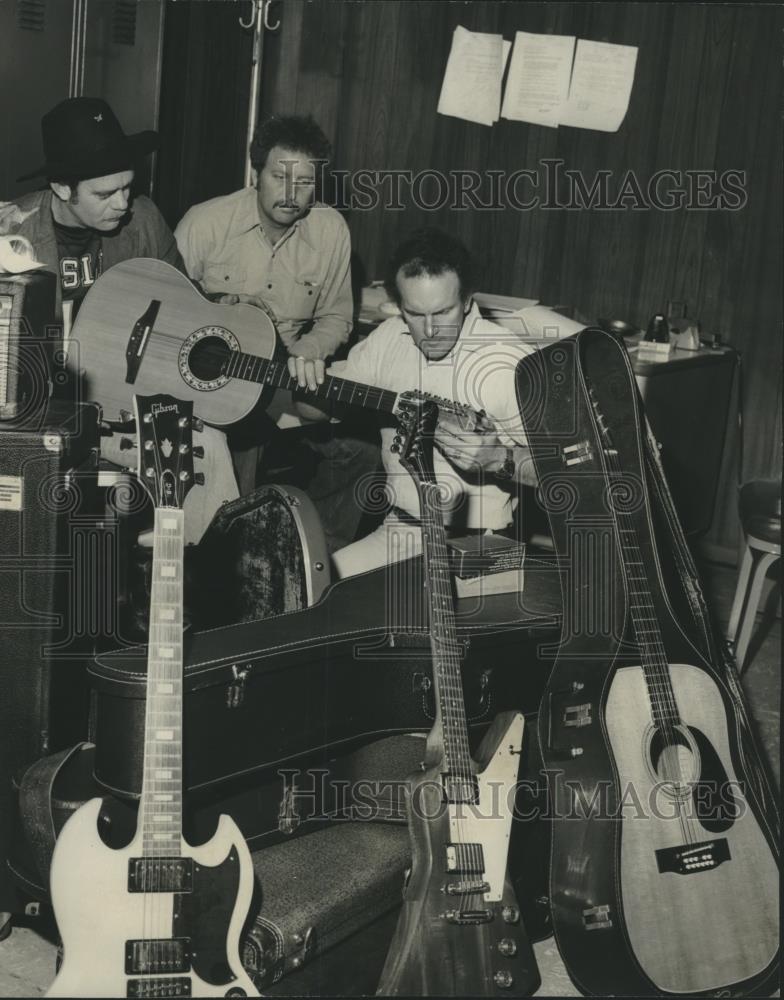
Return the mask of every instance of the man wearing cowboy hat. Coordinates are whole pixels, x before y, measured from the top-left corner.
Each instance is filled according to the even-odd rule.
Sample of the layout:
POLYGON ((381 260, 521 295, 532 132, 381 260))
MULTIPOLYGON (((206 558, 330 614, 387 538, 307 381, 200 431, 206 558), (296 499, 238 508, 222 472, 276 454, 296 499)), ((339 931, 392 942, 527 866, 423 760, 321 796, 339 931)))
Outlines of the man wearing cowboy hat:
POLYGON ((28 239, 38 260, 59 276, 56 310, 58 320, 63 318, 63 303, 71 302, 74 313, 90 286, 109 266, 139 256, 158 258, 185 270, 173 236, 155 205, 145 196, 130 196, 136 161, 158 147, 158 134, 149 130, 127 136, 108 104, 99 98, 77 97, 62 101, 45 115, 41 123, 45 164, 17 180, 45 176, 49 188, 33 192, 0 206, 0 235, 17 235, 28 239))

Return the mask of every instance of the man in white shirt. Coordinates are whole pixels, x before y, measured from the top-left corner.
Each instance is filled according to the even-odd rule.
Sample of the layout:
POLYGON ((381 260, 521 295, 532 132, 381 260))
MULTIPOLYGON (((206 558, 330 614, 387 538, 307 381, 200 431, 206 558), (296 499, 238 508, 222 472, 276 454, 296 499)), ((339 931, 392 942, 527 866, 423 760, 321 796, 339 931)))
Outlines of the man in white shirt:
MULTIPOLYGON (((460 403, 486 415, 477 428, 465 429, 458 418, 441 415, 435 438, 434 472, 445 493, 444 516, 450 531, 459 534, 474 530, 503 529, 511 525, 516 501, 515 484, 536 482, 516 399, 515 371, 518 361, 532 349, 513 333, 483 319, 472 299, 473 280, 470 254, 460 242, 436 229, 420 230, 399 247, 391 259, 387 291, 400 308, 400 316, 385 321, 351 351, 345 361, 334 364, 328 374, 394 391, 419 390, 460 403)), ((332 554, 338 575, 344 578, 420 552, 419 502, 414 482, 392 449, 395 427, 382 427, 382 455, 391 510, 378 530, 332 554)), ((324 363, 310 361, 303 372, 291 359, 288 365, 303 387, 313 387, 324 378, 324 363)), ((307 415, 319 419, 315 408, 308 407, 307 415)))

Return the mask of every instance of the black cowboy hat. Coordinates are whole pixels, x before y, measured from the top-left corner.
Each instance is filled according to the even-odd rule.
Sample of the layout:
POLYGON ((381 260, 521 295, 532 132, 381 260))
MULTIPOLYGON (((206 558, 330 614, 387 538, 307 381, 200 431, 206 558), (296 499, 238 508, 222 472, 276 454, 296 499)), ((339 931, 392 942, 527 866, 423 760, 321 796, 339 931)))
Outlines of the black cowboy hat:
POLYGON ((96 98, 78 97, 64 100, 42 117, 41 126, 45 163, 36 170, 17 178, 19 182, 43 175, 55 179, 62 177, 80 180, 104 176, 129 169, 136 159, 157 149, 159 140, 156 131, 145 131, 127 136, 107 102, 96 98))

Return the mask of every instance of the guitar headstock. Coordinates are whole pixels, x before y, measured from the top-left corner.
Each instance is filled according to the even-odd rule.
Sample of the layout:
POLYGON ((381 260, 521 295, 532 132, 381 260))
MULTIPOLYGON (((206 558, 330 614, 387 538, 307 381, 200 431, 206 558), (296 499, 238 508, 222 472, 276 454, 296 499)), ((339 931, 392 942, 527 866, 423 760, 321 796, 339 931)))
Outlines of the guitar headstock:
POLYGON ((419 481, 433 481, 435 477, 433 461, 433 438, 439 414, 439 407, 431 400, 412 395, 399 401, 397 416, 400 426, 400 431, 392 448, 400 454, 400 462, 413 477, 419 481))
POLYGON ((138 440, 138 458, 137 475, 156 507, 182 508, 185 498, 197 479, 194 474, 192 437, 194 423, 192 402, 180 400, 170 396, 161 394, 152 396, 134 395, 133 400, 138 440))

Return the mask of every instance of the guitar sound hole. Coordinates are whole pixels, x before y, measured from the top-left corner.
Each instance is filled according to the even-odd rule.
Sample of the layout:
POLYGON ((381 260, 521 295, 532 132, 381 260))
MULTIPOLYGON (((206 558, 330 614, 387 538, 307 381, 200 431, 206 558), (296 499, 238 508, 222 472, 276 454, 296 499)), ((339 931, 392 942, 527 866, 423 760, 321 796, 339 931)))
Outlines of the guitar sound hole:
POLYGON ((699 777, 699 752, 690 734, 681 727, 664 730, 658 727, 652 731, 649 746, 649 763, 655 779, 671 795, 682 797, 690 793, 692 785, 699 777))
POLYGON ((191 372, 195 378, 201 381, 208 382, 218 378, 223 372, 223 367, 228 359, 231 349, 223 339, 213 336, 208 336, 202 338, 193 345, 188 356, 188 364, 191 372))

